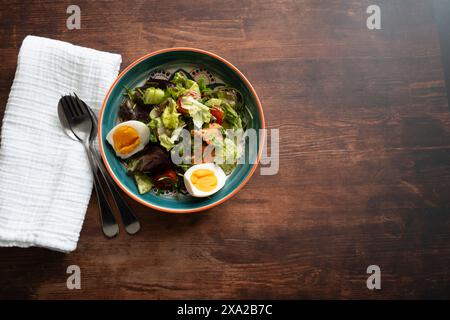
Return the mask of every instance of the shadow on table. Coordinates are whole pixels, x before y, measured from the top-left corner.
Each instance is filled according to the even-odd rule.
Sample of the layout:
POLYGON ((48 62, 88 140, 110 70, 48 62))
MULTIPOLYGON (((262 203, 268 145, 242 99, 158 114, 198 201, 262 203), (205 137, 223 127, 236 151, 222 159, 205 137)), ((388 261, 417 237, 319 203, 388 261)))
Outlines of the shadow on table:
POLYGON ((137 213, 142 226, 141 232, 144 232, 154 238, 156 234, 160 237, 170 237, 173 235, 179 236, 186 232, 191 232, 196 229, 197 229, 211 218, 211 212, 207 211, 198 213, 182 214, 167 213, 156 211, 152 209, 141 207, 137 213))
MULTIPOLYGON (((123 196, 137 216, 141 224, 142 228, 141 232, 144 231, 150 235, 154 236, 155 232, 161 235, 167 235, 173 232, 179 234, 185 232, 189 232, 201 225, 210 219, 212 214, 218 209, 214 208, 208 210, 194 213, 172 213, 164 212, 149 208, 139 203, 134 201, 125 194, 126 193, 121 192, 123 196)), ((222 209, 224 208, 222 204, 222 209)))
POLYGON ((0 299, 29 299, 33 298, 42 283, 56 282, 60 282, 60 274, 65 274, 65 267, 64 262, 66 255, 63 253, 51 251, 47 249, 37 248, 0 248, 0 299))

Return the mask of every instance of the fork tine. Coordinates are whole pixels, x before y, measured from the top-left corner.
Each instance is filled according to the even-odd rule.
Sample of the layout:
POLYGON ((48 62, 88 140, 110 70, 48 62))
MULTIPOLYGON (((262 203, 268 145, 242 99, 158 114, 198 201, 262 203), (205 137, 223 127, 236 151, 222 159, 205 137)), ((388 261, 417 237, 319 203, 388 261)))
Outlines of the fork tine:
POLYGON ((77 117, 81 117, 83 114, 84 113, 82 109, 80 109, 76 102, 75 102, 73 97, 70 94, 67 98, 72 108, 75 112, 77 116, 77 117))
POLYGON ((63 99, 63 106, 65 110, 67 110, 68 115, 69 115, 71 119, 76 118, 77 115, 75 111, 72 107, 70 103, 67 94, 63 99))
POLYGON ((75 92, 74 93, 75 97, 79 100, 79 102, 83 105, 91 119, 95 127, 96 126, 97 126, 98 119, 96 115, 93 111, 83 100, 79 98, 75 92))
POLYGON ((71 119, 75 118, 73 111, 68 103, 67 98, 67 96, 63 96, 60 100, 63 107, 64 112, 66 116, 67 117, 71 119))
POLYGON ((74 93, 74 97, 72 97, 72 98, 78 106, 81 111, 82 114, 84 115, 89 113, 87 107, 83 101, 74 93))
POLYGON ((75 92, 73 92, 73 99, 77 101, 76 102, 80 105, 78 106, 83 107, 84 110, 85 108, 84 109, 85 105, 83 101, 79 98, 75 92))
POLYGON ((74 91, 73 94, 77 100, 78 100, 85 105, 87 104, 80 98, 78 96, 74 91))

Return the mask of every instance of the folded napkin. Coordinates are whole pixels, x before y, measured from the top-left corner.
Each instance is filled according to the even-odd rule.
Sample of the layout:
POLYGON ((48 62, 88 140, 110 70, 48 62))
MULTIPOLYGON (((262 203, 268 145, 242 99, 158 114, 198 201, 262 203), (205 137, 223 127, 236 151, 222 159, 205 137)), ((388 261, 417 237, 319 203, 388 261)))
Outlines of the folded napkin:
POLYGON ((0 153, 0 246, 8 247, 13 246, 24 247, 37 246, 65 252, 75 251, 92 189, 93 179, 85 153, 81 144, 68 138, 62 131, 57 114, 57 105, 61 95, 74 92, 97 112, 109 87, 117 76, 121 62, 121 56, 72 45, 68 43, 34 36, 27 36, 23 41, 18 58, 17 70, 7 103, 1 130, 0 153))

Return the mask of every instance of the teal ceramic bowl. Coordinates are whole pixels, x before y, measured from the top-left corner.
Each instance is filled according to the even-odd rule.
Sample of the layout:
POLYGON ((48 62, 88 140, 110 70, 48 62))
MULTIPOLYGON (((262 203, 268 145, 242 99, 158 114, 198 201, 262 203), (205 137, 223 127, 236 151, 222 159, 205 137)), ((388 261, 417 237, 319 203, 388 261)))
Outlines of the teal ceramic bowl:
POLYGON ((190 48, 170 48, 151 53, 136 60, 121 73, 112 85, 105 98, 100 112, 98 134, 102 158, 110 174, 119 187, 132 198, 144 205, 157 210, 175 213, 188 213, 206 210, 227 200, 239 191, 250 178, 257 166, 261 154, 264 135, 259 135, 257 146, 250 149, 249 159, 256 159, 256 161, 248 161, 239 165, 228 178, 224 187, 218 192, 207 198, 196 198, 189 196, 175 196, 159 195, 151 192, 143 195, 139 193, 132 177, 127 174, 126 170, 110 145, 106 141, 106 135, 118 122, 118 110, 123 98, 125 87, 132 88, 142 84, 149 76, 168 80, 176 72, 181 70, 189 77, 195 79, 202 77, 207 80, 208 85, 212 86, 223 83, 236 88, 241 91, 251 115, 248 119, 248 127, 258 130, 265 127, 262 107, 257 95, 251 84, 239 70, 226 60, 212 53, 202 50, 190 48))

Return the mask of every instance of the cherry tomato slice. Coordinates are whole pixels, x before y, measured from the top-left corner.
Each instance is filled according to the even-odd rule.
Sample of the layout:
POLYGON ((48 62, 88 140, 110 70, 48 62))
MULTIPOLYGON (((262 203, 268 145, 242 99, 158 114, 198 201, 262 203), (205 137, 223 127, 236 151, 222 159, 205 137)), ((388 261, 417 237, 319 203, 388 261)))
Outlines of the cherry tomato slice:
POLYGON ((178 180, 178 178, 176 172, 172 169, 167 169, 161 173, 154 176, 154 182, 156 187, 160 189, 171 189, 178 180))
POLYGON ((215 117, 216 118, 216 122, 220 125, 222 125, 223 121, 224 112, 223 111, 220 107, 212 107, 210 110, 211 115, 215 117))

